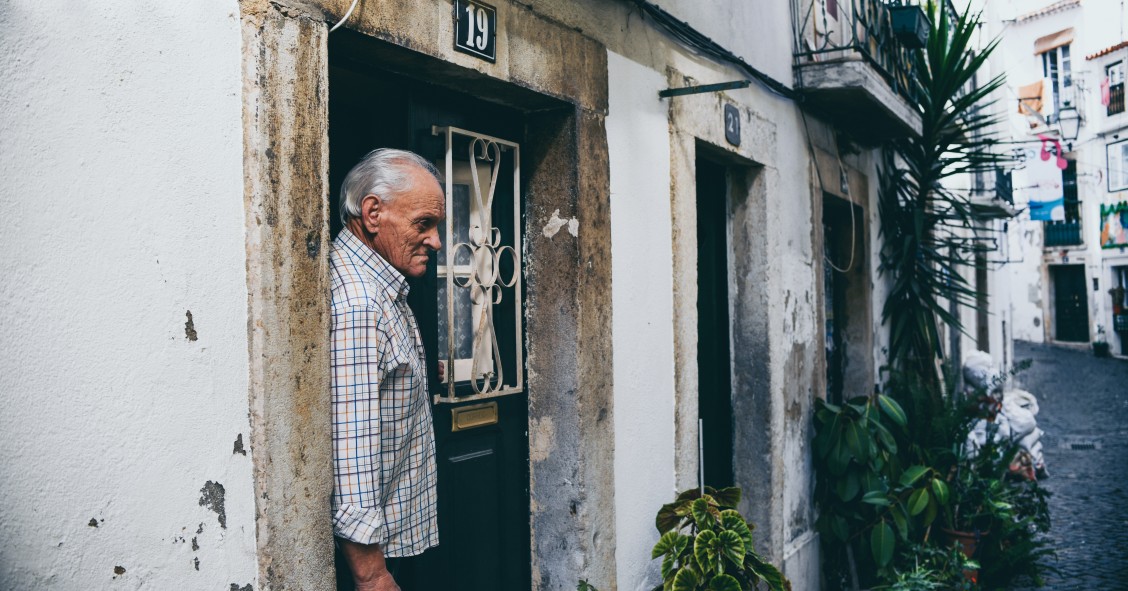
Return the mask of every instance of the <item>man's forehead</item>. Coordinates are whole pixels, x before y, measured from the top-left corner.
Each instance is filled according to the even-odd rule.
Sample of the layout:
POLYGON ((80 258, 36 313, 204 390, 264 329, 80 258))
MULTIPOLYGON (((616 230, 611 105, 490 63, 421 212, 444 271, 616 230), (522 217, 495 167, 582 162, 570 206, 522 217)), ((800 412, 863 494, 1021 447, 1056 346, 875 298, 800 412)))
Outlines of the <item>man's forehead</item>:
POLYGON ((405 208, 413 211, 440 214, 445 213, 445 200, 441 186, 431 174, 422 169, 416 169, 416 174, 410 189, 396 199, 393 203, 401 203, 405 208))

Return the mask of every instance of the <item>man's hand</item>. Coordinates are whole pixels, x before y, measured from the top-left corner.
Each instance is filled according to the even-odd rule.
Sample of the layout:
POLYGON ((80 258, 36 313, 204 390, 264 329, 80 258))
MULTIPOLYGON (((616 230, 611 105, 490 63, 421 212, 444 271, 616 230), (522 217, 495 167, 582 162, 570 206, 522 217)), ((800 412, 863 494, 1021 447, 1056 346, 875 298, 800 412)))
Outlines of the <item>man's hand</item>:
POLYGON ((382 576, 375 580, 361 583, 359 580, 355 580, 357 591, 402 591, 396 583, 390 573, 385 570, 382 576))
POLYGON ((401 591, 391 574, 387 569, 382 549, 376 544, 369 545, 361 544, 338 538, 344 556, 354 579, 357 591, 401 591))

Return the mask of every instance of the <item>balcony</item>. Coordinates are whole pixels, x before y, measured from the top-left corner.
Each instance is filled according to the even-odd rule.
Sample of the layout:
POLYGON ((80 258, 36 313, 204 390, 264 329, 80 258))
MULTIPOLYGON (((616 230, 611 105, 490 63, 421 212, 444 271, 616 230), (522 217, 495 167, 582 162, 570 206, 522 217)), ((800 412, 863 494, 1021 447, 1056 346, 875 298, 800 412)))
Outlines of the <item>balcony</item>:
POLYGON ((1048 248, 1053 247, 1082 245, 1081 229, 1081 225, 1080 221, 1051 221, 1044 223, 1044 247, 1048 248))
POLYGON ((975 173, 976 185, 972 190, 970 204, 973 212, 981 219, 1006 219, 1016 215, 1017 210, 1014 206, 1013 185, 1011 173, 1001 168, 996 168, 992 175, 985 173, 975 173), (994 189, 987 189, 985 180, 989 176, 994 176, 994 189))
POLYGON ((921 131, 921 116, 919 108, 919 87, 915 82, 913 53, 895 37, 890 7, 878 0, 792 0, 795 47, 794 64, 796 87, 803 95, 809 108, 827 119, 864 144, 873 145, 894 137, 919 136, 921 131))

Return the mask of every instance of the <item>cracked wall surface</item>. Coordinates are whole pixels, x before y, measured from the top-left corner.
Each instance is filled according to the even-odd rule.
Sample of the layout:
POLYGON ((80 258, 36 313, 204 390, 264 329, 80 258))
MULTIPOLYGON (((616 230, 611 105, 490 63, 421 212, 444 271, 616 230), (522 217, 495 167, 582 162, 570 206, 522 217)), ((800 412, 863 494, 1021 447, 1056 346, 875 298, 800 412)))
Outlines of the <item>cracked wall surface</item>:
POLYGON ((137 5, 132 3, 53 5, 25 1, 1 3, 0 114, 0 241, 6 254, 1 258, 0 337, 5 353, 0 364, 0 481, 1 587, 7 589, 227 589, 230 584, 257 586, 252 461, 257 449, 234 455, 231 442, 250 429, 247 413, 247 323, 241 118, 240 25, 236 1, 215 0, 205 3, 137 5), (212 491, 201 506, 201 488, 212 491))

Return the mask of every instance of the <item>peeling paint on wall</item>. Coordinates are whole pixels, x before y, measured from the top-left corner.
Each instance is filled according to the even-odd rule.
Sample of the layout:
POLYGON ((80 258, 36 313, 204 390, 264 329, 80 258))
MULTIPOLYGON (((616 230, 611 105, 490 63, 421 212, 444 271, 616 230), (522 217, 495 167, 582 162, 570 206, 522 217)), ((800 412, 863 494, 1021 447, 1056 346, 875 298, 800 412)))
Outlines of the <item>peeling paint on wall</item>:
POLYGON ((543 235, 548 238, 554 237, 563 227, 567 226, 569 234, 574 237, 578 237, 578 229, 579 223, 577 218, 565 219, 560 217, 560 209, 555 209, 542 231, 543 235))
POLYGON ((242 435, 240 432, 234 442, 233 450, 233 454, 240 454, 246 457, 247 453, 244 446, 243 441, 242 435))
POLYGON ((221 528, 226 529, 225 490, 222 484, 211 481, 207 481, 205 485, 201 488, 201 495, 198 505, 208 507, 217 514, 219 523, 221 528))
POLYGON ((534 462, 538 462, 546 460, 555 446, 555 427, 551 418, 546 417, 541 419, 532 419, 530 422, 530 461, 534 462))
POLYGON ((195 328, 192 314, 189 309, 186 313, 185 331, 186 337, 189 341, 196 341, 198 337, 197 332, 195 328))
POLYGON ((253 585, 249 584, 241 587, 234 583, 231 583, 230 586, 229 591, 254 591, 253 585))

